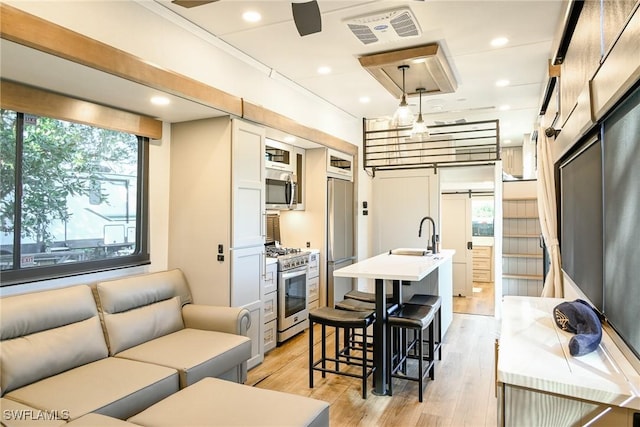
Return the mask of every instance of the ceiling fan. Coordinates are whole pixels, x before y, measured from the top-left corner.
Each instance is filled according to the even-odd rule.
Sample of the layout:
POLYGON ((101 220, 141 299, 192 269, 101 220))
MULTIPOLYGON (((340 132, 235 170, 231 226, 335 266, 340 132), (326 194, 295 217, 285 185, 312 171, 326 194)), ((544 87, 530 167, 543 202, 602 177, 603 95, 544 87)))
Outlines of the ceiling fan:
MULTIPOLYGON (((312 1, 300 2, 293 2, 291 3, 294 22, 298 31, 300 36, 304 36, 315 33, 320 32, 322 27, 321 22, 321 16, 317 0, 310 0, 312 1)), ((191 8, 219 1, 220 0, 172 0, 172 3, 187 8, 191 8)))

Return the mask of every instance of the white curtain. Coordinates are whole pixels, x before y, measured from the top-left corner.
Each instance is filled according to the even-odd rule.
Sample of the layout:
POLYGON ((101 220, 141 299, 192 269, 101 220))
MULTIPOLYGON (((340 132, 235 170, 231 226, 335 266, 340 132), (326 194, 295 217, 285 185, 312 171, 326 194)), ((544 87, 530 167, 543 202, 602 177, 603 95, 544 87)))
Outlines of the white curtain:
POLYGON ((561 261, 557 231, 557 216, 554 174, 554 165, 551 152, 550 141, 545 134, 544 129, 541 127, 538 133, 539 139, 537 146, 537 167, 538 177, 537 182, 538 206, 541 229, 546 247, 549 254, 550 260, 549 270, 545 278, 542 293, 542 297, 554 297, 559 298, 563 297, 563 285, 561 269, 561 261))

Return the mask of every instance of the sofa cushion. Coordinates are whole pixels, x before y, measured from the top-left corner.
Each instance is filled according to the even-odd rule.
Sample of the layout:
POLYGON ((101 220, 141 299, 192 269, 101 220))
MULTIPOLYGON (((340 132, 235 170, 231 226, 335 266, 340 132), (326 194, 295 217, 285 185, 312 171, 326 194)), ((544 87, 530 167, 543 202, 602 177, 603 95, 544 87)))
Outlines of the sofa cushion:
POLYGON ((104 313, 103 316, 110 356, 122 351, 158 337, 169 334, 184 328, 179 297, 176 297, 116 314, 104 313))
POLYGON ((67 411, 71 420, 78 418, 88 413, 93 412, 121 419, 125 419, 142 410, 175 392, 179 389, 179 380, 176 370, 156 365, 118 358, 108 357, 42 380, 7 393, 5 397, 38 409, 52 411, 67 411))
POLYGON ((180 387, 183 388, 192 384, 205 377, 214 377, 222 374, 247 360, 251 357, 251 340, 244 336, 213 331, 207 331, 195 329, 184 329, 174 333, 155 339, 119 353, 115 356, 166 366, 177 369, 180 373, 180 387))
POLYGON ((0 349, 0 368, 2 389, 3 393, 85 364, 107 357, 107 350, 99 318, 96 316, 83 321, 18 338, 2 341, 0 349))
POLYGON ((67 425, 66 419, 67 415, 65 412, 61 411, 54 413, 43 411, 6 398, 0 398, 0 408, 2 412, 0 420, 0 425, 4 427, 59 427, 67 425))
POLYGON ((180 306, 192 302, 191 295, 185 278, 180 269, 172 270, 126 277, 96 284, 98 306, 103 312, 112 314, 126 311, 176 297, 180 297, 180 306))
POLYGON ((212 378, 207 378, 190 387, 186 388, 129 419, 130 422, 148 427, 201 426, 292 426, 329 427, 329 406, 327 402, 302 396, 248 386, 212 378))
POLYGON ((1 300, 2 309, 0 313, 0 339, 4 340, 19 337, 85 320, 97 314, 96 304, 90 288, 84 285, 7 297, 1 300))
POLYGON ((1 326, 3 339, 0 343, 0 386, 2 394, 22 386, 76 367, 107 357, 107 349, 104 336, 91 290, 88 286, 79 286, 69 288, 10 297, 2 299, 2 319, 1 326))

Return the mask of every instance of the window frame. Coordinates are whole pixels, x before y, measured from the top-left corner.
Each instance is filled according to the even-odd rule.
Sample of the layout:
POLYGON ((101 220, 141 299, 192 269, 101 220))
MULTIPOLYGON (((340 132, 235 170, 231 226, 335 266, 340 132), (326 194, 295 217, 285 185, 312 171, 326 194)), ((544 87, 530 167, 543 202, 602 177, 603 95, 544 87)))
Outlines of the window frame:
MULTIPOLYGON (((0 282, 0 287, 5 287, 84 274, 95 273, 117 269, 127 268, 150 264, 149 243, 149 142, 149 137, 137 135, 138 143, 138 155, 136 215, 136 250, 133 254, 98 260, 67 263, 45 266, 21 268, 20 264, 21 250, 22 182, 22 168, 24 115, 30 113, 23 111, 17 111, 16 126, 20 128, 16 131, 15 186, 14 236, 13 247, 13 268, 2 271, 2 278, 0 282)), ((91 126, 101 128, 109 128, 105 126, 83 123, 91 126)), ((50 117, 56 119, 61 119, 56 117, 50 117)))

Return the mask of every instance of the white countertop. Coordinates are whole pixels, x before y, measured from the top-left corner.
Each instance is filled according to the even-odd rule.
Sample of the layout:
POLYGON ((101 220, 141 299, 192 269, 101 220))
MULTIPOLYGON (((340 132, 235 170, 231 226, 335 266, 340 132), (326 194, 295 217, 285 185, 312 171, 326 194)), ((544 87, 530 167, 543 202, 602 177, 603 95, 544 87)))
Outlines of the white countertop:
POLYGON ((553 298, 520 297, 506 296, 503 303, 503 315, 498 362, 498 380, 506 384, 599 402, 636 409, 640 409, 640 376, 631 368, 605 330, 599 349, 580 357, 574 357, 569 354, 568 344, 573 334, 563 331, 555 325, 552 314, 554 307, 565 300, 553 298))
MULTIPOLYGON (((447 261, 450 261, 456 250, 445 249, 434 255, 417 256, 411 255, 392 255, 385 253, 363 260, 343 268, 334 271, 334 277, 341 277, 394 280, 409 281, 420 281, 430 273, 447 261)), ((413 249, 418 250, 418 248, 402 248, 405 249, 413 249)))

